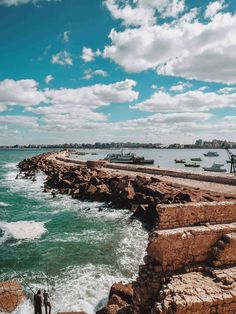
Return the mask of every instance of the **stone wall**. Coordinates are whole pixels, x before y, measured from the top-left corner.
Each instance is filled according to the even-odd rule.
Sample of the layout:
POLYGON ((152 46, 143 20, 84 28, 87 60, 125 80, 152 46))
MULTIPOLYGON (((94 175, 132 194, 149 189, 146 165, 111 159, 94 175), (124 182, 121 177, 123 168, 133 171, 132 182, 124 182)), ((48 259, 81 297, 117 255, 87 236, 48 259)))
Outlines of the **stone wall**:
MULTIPOLYGON (((155 262, 161 266, 163 271, 171 271, 179 269, 189 264, 194 263, 204 262, 213 257, 212 248, 223 235, 236 232, 236 223, 229 224, 215 225, 179 228, 158 231, 152 234, 147 250, 148 256, 152 258, 155 262)), ((233 253, 234 258, 231 262, 236 262, 236 252, 232 246, 233 253)))
POLYGON ((200 203, 184 204, 158 205, 156 208, 159 218, 159 223, 158 225, 160 229, 180 227, 187 226, 195 225, 208 222, 217 224, 218 223, 223 223, 232 222, 236 221, 236 202, 198 202, 200 203))

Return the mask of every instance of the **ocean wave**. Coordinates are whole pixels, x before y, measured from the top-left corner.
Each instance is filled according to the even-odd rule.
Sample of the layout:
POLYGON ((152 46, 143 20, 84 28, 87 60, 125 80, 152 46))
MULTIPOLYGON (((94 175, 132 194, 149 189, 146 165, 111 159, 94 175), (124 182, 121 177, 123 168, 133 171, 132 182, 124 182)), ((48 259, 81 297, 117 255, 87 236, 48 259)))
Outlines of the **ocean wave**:
POLYGON ((11 238, 18 240, 33 240, 43 235, 47 230, 44 226, 44 222, 29 221, 25 221, 9 222, 1 221, 0 224, 0 228, 3 232, 3 236, 0 239, 0 243, 2 243, 11 238))

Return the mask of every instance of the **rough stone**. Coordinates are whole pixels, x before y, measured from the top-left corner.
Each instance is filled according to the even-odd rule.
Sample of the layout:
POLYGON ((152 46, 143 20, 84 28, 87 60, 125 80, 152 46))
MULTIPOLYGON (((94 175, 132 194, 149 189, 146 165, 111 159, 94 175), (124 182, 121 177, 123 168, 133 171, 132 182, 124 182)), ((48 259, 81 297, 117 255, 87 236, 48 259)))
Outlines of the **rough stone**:
POLYGON ((9 313, 13 312, 22 302, 24 298, 24 294, 20 283, 19 282, 11 281, 7 282, 0 282, 0 312, 9 313))

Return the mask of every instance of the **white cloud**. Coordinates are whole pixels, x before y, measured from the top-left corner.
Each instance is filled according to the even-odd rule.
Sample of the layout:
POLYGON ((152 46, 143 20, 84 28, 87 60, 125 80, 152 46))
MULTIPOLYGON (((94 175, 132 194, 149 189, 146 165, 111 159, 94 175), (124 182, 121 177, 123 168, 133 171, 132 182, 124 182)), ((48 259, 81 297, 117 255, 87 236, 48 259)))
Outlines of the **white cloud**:
POLYGON ((192 84, 188 82, 178 82, 177 84, 172 86, 170 89, 172 91, 179 92, 183 92, 185 89, 193 87, 192 86, 192 84))
POLYGON ((156 14, 159 13, 163 18, 168 17, 177 17, 179 13, 183 12, 185 7, 185 1, 183 0, 134 0, 130 2, 130 3, 118 0, 105 0, 104 3, 110 12, 113 18, 122 20, 123 25, 128 26, 147 26, 154 25, 156 21, 156 14))
POLYGON ((104 84, 98 84, 86 87, 83 87, 75 89, 63 89, 63 88, 56 90, 50 89, 46 89, 44 93, 48 100, 55 105, 60 105, 64 106, 67 111, 71 110, 73 108, 67 108, 70 106, 84 106, 87 108, 96 108, 108 105, 113 102, 119 102, 119 103, 136 100, 138 97, 138 93, 131 88, 135 87, 136 83, 135 81, 126 79, 125 81, 118 82, 111 84, 106 85, 104 84))
POLYGON ((28 110, 36 114, 41 114, 45 116, 41 119, 45 126, 43 128, 48 130, 73 129, 85 129, 92 126, 88 123, 105 121, 107 118, 106 114, 95 112, 96 109, 103 106, 108 106, 112 103, 121 103, 130 102, 137 99, 139 94, 133 90, 136 84, 134 80, 127 80, 110 84, 100 84, 74 89, 68 89, 64 88, 58 89, 45 89, 44 94, 47 100, 47 104, 37 108, 29 108, 28 110))
POLYGON ((96 57, 100 56, 101 54, 100 50, 98 49, 95 51, 94 52, 91 48, 83 47, 82 51, 82 55, 81 58, 82 58, 84 62, 89 62, 94 61, 96 57))
POLYGON ((38 119, 37 117, 33 117, 16 115, 11 115, 13 116, 7 115, 3 115, 5 116, 0 116, 0 122, 5 128, 8 127, 9 123, 11 125, 17 125, 23 127, 37 128, 38 126, 38 119))
POLYGON ((54 77, 51 75, 47 75, 45 78, 45 83, 48 84, 53 80, 54 80, 54 77))
POLYGON ((71 31, 64 31, 63 34, 62 40, 66 43, 68 43, 70 40, 71 31))
POLYGON ((224 0, 220 0, 212 2, 211 2, 207 5, 205 13, 205 18, 210 18, 214 17, 217 13, 226 7, 225 2, 224 4, 224 0))
POLYGON ((199 90, 191 91, 179 94, 173 96, 168 93, 160 91, 155 93, 148 99, 143 102, 135 104, 131 108, 149 112, 195 112, 193 116, 195 116, 196 112, 203 111, 207 111, 211 109, 219 108, 223 108, 227 107, 236 108, 236 93, 227 95, 220 95, 216 93, 212 92, 205 93, 199 90))
POLYGON ((15 81, 11 79, 6 79, 0 82, 0 106, 3 106, 2 109, 4 109, 4 106, 10 106, 17 105, 26 106, 33 106, 37 105, 46 100, 45 96, 42 91, 38 91, 38 83, 32 79, 22 80, 15 81))
POLYGON ((64 50, 65 51, 61 51, 54 55, 52 55, 51 63, 54 64, 58 64, 64 66, 71 66, 73 65, 73 61, 72 57, 70 53, 64 50))
POLYGON ((151 87, 153 89, 157 89, 159 87, 155 84, 152 84, 151 87))
POLYGON ((236 82, 236 57, 235 53, 236 47, 236 36, 232 35, 236 27, 236 14, 224 13, 219 13, 206 24, 195 19, 190 22, 188 19, 182 18, 173 22, 160 25, 138 28, 129 29, 119 32, 113 29, 110 33, 111 45, 104 48, 103 57, 109 58, 121 66, 128 72, 138 72, 150 69, 156 69, 158 74, 183 77, 189 79, 196 79, 205 81, 220 82, 230 84, 236 82))
POLYGON ((111 13, 113 18, 118 19, 122 19, 124 25, 129 26, 134 25, 132 26, 147 25, 153 25, 155 22, 155 12, 156 11, 151 8, 147 8, 140 6, 136 6, 134 9, 131 5, 127 4, 123 7, 119 6, 119 1, 113 0, 106 0, 105 3, 106 6, 111 13))
POLYGON ((60 0, 0 0, 0 5, 9 6, 7 7, 21 5, 25 4, 30 3, 36 4, 37 2, 46 1, 48 2, 53 1, 62 1, 60 0))
POLYGON ((236 92, 236 87, 225 87, 220 89, 219 88, 218 93, 225 94, 236 92))
POLYGON ((108 75, 106 71, 99 69, 94 71, 90 68, 85 70, 84 71, 84 77, 82 77, 86 80, 88 80, 94 77, 95 76, 99 76, 106 77, 108 75))

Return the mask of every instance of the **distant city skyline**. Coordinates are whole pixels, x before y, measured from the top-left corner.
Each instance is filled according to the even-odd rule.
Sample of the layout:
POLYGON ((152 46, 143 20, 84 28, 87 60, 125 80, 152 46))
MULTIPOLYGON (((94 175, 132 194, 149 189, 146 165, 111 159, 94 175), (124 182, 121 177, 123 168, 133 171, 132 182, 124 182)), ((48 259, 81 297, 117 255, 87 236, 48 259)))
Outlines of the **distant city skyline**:
POLYGON ((19 144, 11 145, 0 145, 0 149, 9 148, 63 148, 91 149, 95 148, 96 149, 106 149, 115 148, 119 149, 126 148, 167 148, 224 148, 222 149, 229 148, 236 148, 236 142, 232 142, 224 140, 225 141, 215 139, 212 141, 205 141, 201 139, 197 139, 194 143, 185 144, 179 143, 173 143, 169 145, 165 145, 161 143, 156 143, 122 142, 106 142, 84 143, 68 143, 46 144, 33 143, 26 145, 17 145, 19 144))
POLYGON ((168 145, 173 143, 192 144, 198 139, 203 138, 206 142, 216 139, 236 142, 236 4, 235 0, 131 0, 127 1, 119 0, 0 0, 0 37, 1 41, 0 54, 0 145, 26 145, 34 143, 46 144, 112 142, 162 143, 168 145))

